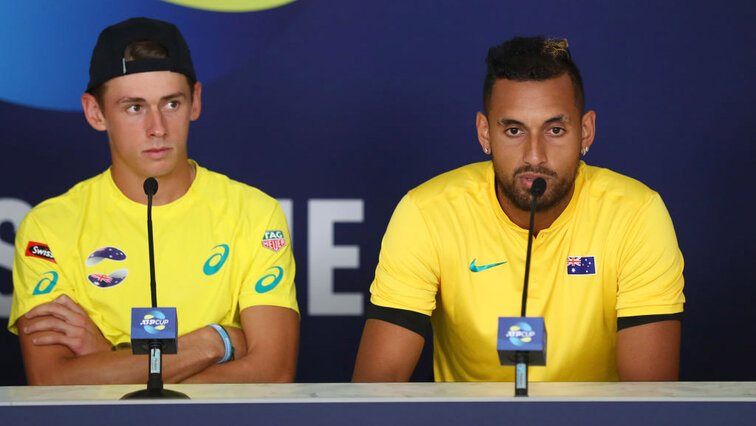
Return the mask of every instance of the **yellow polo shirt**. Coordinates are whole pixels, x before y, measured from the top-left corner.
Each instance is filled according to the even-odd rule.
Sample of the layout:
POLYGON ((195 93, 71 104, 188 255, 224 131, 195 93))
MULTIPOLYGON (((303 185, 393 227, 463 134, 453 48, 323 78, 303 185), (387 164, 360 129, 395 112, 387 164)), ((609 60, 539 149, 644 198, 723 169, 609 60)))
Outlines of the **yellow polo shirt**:
MULTIPOLYGON (((576 180, 574 194, 566 209, 549 228, 540 231, 533 243, 527 311, 527 316, 544 316, 548 337, 547 366, 530 368, 531 381, 617 381, 616 352, 616 317, 680 313, 683 309, 683 260, 669 215, 659 195, 637 181, 605 169, 588 166, 581 162, 576 180)), ((513 381, 514 367, 501 367, 496 349, 498 316, 520 316, 528 230, 515 226, 503 212, 495 194, 494 173, 491 161, 467 165, 436 177, 409 192, 397 206, 384 237, 374 282, 371 287, 373 305, 408 310, 430 315, 434 336, 434 372, 437 381, 513 381)))

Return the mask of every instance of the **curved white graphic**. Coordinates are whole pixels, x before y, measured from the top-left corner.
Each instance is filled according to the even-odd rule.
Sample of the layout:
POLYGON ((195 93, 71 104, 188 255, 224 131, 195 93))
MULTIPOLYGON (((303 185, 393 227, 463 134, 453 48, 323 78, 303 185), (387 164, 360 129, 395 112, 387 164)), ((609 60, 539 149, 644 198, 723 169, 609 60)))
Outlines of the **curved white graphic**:
POLYGON ((244 12, 264 10, 279 7, 297 0, 163 0, 163 1, 183 6, 198 9, 223 12, 244 12))

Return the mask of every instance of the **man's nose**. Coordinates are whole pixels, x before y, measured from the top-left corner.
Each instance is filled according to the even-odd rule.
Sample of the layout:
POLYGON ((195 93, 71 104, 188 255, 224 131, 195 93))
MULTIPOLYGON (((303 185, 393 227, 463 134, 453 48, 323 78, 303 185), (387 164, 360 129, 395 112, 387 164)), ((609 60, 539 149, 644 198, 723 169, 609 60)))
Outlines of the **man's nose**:
POLYGON ((155 108, 148 115, 148 126, 147 130, 149 135, 155 137, 164 137, 167 133, 167 128, 164 117, 160 109, 155 108))
POLYGON ((545 148, 546 142, 542 135, 531 135, 527 140, 523 159, 526 164, 537 165, 545 163, 547 158, 545 148))

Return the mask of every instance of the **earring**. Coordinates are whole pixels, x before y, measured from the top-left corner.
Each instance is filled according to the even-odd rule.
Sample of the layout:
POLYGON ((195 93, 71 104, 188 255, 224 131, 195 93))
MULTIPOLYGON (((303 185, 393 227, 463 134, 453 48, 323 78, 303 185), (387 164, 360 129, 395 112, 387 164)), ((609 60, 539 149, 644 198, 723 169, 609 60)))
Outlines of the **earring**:
POLYGON ((581 151, 582 156, 584 156, 588 153, 589 149, 588 147, 583 147, 581 151))
POLYGON ((484 152, 485 154, 489 154, 489 150, 488 148, 484 148, 484 152))

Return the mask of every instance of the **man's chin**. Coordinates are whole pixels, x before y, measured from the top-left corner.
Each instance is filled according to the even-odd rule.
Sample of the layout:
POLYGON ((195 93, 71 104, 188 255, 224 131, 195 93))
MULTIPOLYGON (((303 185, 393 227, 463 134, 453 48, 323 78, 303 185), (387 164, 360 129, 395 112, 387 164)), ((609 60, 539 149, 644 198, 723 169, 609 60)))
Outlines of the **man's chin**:
POLYGON ((514 192, 508 192, 505 188, 503 192, 507 198, 517 209, 525 211, 530 211, 530 206, 531 196, 528 190, 523 188, 519 188, 514 192))
MULTIPOLYGON (((521 187, 512 192, 507 191, 507 188, 503 188, 503 193, 516 208, 525 212, 529 212, 531 208, 530 204, 532 199, 529 189, 521 187)), ((547 191, 539 199, 536 206, 536 212, 543 212, 549 210, 560 202, 567 194, 555 194, 551 188, 547 188, 547 191)))
POLYGON ((147 164, 143 164, 140 168, 140 173, 148 177, 153 177, 157 178, 169 176, 176 171, 176 162, 169 159, 165 159, 161 161, 150 162, 147 164))
POLYGON ((538 201, 536 208, 536 212, 541 212, 549 210, 557 204, 559 200, 554 200, 553 197, 549 197, 550 194, 544 194, 538 201))

